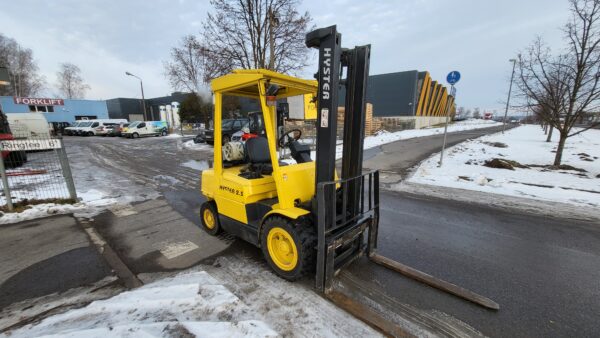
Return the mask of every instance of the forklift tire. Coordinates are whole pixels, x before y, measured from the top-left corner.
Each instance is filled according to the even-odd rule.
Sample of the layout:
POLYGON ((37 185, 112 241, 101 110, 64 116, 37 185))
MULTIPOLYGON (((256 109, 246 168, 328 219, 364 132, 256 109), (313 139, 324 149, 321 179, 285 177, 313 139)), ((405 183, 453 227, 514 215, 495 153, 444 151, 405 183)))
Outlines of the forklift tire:
POLYGON ((219 220, 216 206, 214 201, 203 202, 200 211, 201 220, 203 228, 207 233, 211 235, 216 236, 220 234, 222 230, 219 220))
POLYGON ((290 281, 295 281, 315 270, 316 252, 316 244, 317 238, 312 228, 306 223, 302 221, 296 221, 277 216, 272 216, 265 221, 261 234, 261 246, 263 254, 269 265, 275 272, 279 276, 290 281))

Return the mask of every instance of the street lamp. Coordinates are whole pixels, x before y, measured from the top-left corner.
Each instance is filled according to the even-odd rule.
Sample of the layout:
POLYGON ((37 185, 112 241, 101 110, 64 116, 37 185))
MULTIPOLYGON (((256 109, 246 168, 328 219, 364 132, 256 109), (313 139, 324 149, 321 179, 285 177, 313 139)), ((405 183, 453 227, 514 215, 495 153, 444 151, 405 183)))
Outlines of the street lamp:
POLYGON ((146 115, 146 108, 144 95, 142 79, 139 77, 129 72, 125 72, 125 73, 127 76, 131 76, 137 78, 140 82, 141 91, 142 97, 142 104, 143 114, 144 120, 147 120, 146 115))
POLYGON ((510 82, 508 95, 503 123, 502 134, 504 134, 506 124, 507 116, 509 105, 514 76, 515 68, 517 59, 511 59, 508 61, 513 63, 512 73, 510 82))

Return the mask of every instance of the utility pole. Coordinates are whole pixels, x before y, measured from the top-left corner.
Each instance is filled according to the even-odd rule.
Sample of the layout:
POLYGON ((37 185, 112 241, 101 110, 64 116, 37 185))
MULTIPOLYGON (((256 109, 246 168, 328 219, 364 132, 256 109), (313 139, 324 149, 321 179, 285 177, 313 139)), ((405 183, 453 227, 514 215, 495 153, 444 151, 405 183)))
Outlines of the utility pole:
POLYGON ((126 75, 131 76, 137 78, 140 82, 141 91, 142 99, 142 106, 143 116, 145 121, 148 120, 146 114, 146 109, 144 93, 143 87, 143 83, 141 78, 129 72, 126 72, 126 75))
POLYGON ((507 116, 509 105, 514 76, 516 63, 517 59, 511 59, 508 61, 513 63, 512 73, 509 88, 508 96, 506 104, 505 113, 503 121, 502 135, 504 133, 506 125, 507 116))

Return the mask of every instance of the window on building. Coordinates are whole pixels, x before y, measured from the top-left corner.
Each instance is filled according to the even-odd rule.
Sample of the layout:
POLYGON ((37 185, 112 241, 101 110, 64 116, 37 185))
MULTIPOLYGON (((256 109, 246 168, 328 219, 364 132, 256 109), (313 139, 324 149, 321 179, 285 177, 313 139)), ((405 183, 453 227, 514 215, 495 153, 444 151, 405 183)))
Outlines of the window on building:
POLYGON ((52 106, 41 106, 29 105, 29 111, 32 112, 54 112, 54 107, 52 106))

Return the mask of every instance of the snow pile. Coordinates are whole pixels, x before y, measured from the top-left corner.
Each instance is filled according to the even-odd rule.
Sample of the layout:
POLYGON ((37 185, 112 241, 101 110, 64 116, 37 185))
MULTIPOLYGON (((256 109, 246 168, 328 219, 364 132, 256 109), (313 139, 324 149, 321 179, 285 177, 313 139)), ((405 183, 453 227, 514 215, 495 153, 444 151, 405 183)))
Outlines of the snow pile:
MULTIPOLYGON (((439 134, 443 134, 445 128, 444 127, 417 129, 405 130, 394 132, 381 131, 375 135, 366 137, 364 141, 364 149, 367 149, 379 146, 385 144, 401 140, 434 135, 439 134)), ((501 125, 502 123, 491 120, 471 119, 463 121, 459 121, 448 125, 448 132, 454 132, 484 128, 492 127, 501 125)), ((341 147, 338 146, 339 150, 338 152, 341 153, 341 147)))
POLYGON ((562 164, 572 166, 558 168, 548 167, 553 163, 558 136, 555 132, 552 142, 545 142, 546 137, 539 126, 529 125, 509 130, 503 135, 499 133, 464 142, 448 149, 444 157, 443 167, 438 169, 439 153, 422 162, 411 178, 409 182, 465 189, 558 202, 568 203, 585 206, 600 206, 600 130, 590 130, 568 139, 563 154, 562 164), (521 168, 517 166, 512 170, 484 166, 485 162, 493 159, 499 159, 507 162, 514 161, 526 167, 521 168))
POLYGON ((274 337, 278 334, 256 316, 256 312, 252 310, 224 286, 204 271, 180 274, 174 277, 157 281, 131 291, 124 292, 106 300, 92 302, 88 306, 44 319, 39 323, 29 325, 9 333, 11 337, 139 337, 274 337))
POLYGON ((179 138, 184 137, 181 134, 173 133, 169 134, 165 137, 172 138, 179 138))
POLYGON ((205 143, 194 143, 193 139, 182 143, 182 147, 183 149, 196 150, 208 150, 212 151, 213 147, 205 143))
POLYGON ((308 285, 300 281, 291 283, 275 275, 265 263, 257 264, 255 259, 246 257, 242 255, 236 255, 225 257, 219 257, 212 266, 200 267, 229 287, 231 291, 252 308, 253 313, 260 315, 265 322, 283 337, 382 337, 370 327, 327 300, 313 290, 314 280, 307 281, 308 285))
POLYGON ((202 171, 210 168, 208 161, 204 160, 199 161, 197 160, 188 160, 180 165, 191 169, 202 171))

